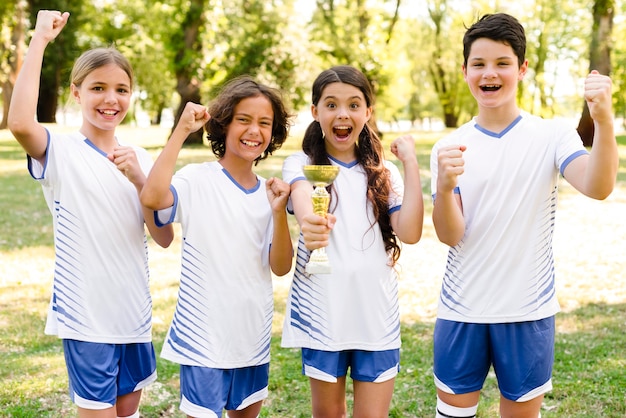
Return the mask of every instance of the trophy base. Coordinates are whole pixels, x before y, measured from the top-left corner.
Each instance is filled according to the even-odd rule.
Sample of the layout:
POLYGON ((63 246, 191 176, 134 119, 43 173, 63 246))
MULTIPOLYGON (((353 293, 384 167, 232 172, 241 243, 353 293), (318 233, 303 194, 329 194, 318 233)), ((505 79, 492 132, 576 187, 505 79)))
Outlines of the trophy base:
POLYGON ((327 261, 326 263, 322 262, 315 262, 314 261, 307 263, 307 264, 305 268, 306 273, 311 274, 327 274, 331 273, 331 267, 329 263, 327 261))

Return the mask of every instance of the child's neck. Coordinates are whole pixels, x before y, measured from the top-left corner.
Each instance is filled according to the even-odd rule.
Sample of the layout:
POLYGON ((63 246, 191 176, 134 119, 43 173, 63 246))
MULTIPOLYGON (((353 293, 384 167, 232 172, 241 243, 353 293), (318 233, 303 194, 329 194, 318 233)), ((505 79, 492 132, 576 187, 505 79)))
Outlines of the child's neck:
POLYGON ((107 153, 112 153, 114 149, 118 144, 118 142, 115 136, 115 130, 101 130, 90 127, 83 125, 79 131, 83 135, 92 143, 101 150, 107 153))
POLYGON ((218 161, 220 164, 238 184, 247 189, 254 187, 257 183, 257 177, 252 168, 252 162, 241 160, 235 160, 223 157, 218 161))
POLYGON ((482 109, 476 117, 475 122, 482 128, 492 132, 501 132, 509 126, 520 114, 520 109, 515 106, 514 107, 505 109, 504 108, 492 109, 482 109))

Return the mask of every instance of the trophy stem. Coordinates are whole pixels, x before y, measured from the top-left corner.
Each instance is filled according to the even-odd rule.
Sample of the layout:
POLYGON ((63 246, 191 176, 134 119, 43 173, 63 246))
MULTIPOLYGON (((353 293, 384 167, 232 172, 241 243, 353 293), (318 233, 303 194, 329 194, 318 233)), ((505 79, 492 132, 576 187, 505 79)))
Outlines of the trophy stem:
MULTIPOLYGON (((326 274, 331 273, 331 267, 324 247, 313 250, 311 254, 310 258, 305 268, 305 271, 310 274, 326 274)), ((326 217, 330 201, 330 195, 323 186, 316 186, 312 194, 312 198, 314 213, 320 216, 326 217)))
MULTIPOLYGON (((330 196, 325 187, 332 183, 339 173, 339 167, 331 165, 305 165, 303 168, 304 175, 312 184, 315 188, 311 196, 312 200, 314 213, 319 216, 326 218, 330 202, 330 196)), ((331 273, 331 268, 325 248, 319 248, 311 252, 310 258, 304 270, 309 274, 326 274, 331 273)))

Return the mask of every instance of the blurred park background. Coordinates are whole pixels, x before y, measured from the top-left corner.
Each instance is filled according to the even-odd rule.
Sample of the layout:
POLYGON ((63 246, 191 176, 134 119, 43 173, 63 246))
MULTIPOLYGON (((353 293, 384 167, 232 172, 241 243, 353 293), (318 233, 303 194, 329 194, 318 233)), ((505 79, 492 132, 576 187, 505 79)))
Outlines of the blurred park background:
MULTIPOLYGON (((436 400, 432 374, 432 329, 447 248, 437 241, 431 222, 429 155, 433 142, 471 118, 476 109, 461 74, 463 32, 481 15, 503 10, 517 16, 527 30, 529 72, 519 89, 520 107, 545 117, 565 118, 586 137, 582 83, 590 67, 612 76, 620 161, 617 190, 604 202, 584 198, 564 182, 560 186, 555 239, 558 296, 564 311, 558 315, 554 390, 546 397, 541 414, 546 418, 626 417, 626 219, 626 137, 623 133, 626 108, 626 0, 203 0, 50 0, 44 1, 0 0, 0 87, 2 91, 0 125, 0 417, 30 418, 75 416, 75 410, 67 395, 67 380, 60 340, 43 334, 54 261, 52 222, 39 185, 28 176, 24 152, 4 127, 13 84, 27 48, 37 11, 43 8, 72 12, 68 26, 46 52, 37 119, 56 131, 74 131, 81 122, 79 111, 69 99, 68 80, 72 63, 85 48, 114 45, 130 59, 137 73, 133 108, 117 134, 125 141, 145 147, 155 159, 165 143, 181 106, 189 100, 207 104, 225 80, 247 73, 281 89, 298 119, 285 146, 254 169, 264 177, 280 175, 283 158, 299 149, 303 131, 310 118, 310 86, 318 72, 334 64, 353 64, 369 77, 377 93, 376 118, 387 151, 395 136, 408 132, 415 137, 426 209, 423 239, 417 244, 404 246, 399 265, 403 348, 390 417, 432 417, 436 400)), ((299 351, 279 347, 285 300, 291 276, 275 277, 275 313, 269 395, 261 417, 310 417, 308 382, 301 374, 299 351)), ((173 313, 180 271, 180 232, 170 249, 162 249, 149 241, 154 341, 158 354, 173 313)), ((159 380, 146 390, 141 409, 143 418, 182 417, 178 409, 178 366, 157 356, 159 380)), ((178 165, 215 159, 200 136, 182 150, 178 165)), ((488 376, 478 417, 496 417, 499 397, 495 378, 488 376)), ((297 224, 289 217, 293 240, 297 238, 297 224)))
MULTIPOLYGON (((68 79, 72 63, 82 51, 92 47, 114 45, 128 57, 134 66, 137 81, 133 110, 127 119, 128 124, 171 126, 187 100, 206 104, 226 80, 241 74, 252 74, 260 80, 282 89, 293 110, 307 118, 311 82, 320 71, 335 64, 351 64, 362 70, 369 78, 377 95, 376 118, 382 130, 453 128, 467 121, 477 110, 461 74, 463 33, 480 15, 501 11, 511 13, 519 19, 527 30, 529 71, 519 90, 520 105, 528 111, 542 116, 568 118, 578 126, 584 111, 582 81, 591 68, 611 75, 614 81, 615 113, 622 126, 626 109, 626 25, 624 0, 195 0, 1 0, 0 5, 0 83, 3 111, 0 128, 4 127, 13 84, 25 53, 38 9, 55 9, 72 13, 67 27, 46 51, 38 112, 38 121, 65 124, 76 123, 77 113, 68 93, 68 79)), ((584 141, 588 141, 589 121, 584 118, 579 130, 584 141)), ((202 143, 201 131, 189 143, 202 143)))

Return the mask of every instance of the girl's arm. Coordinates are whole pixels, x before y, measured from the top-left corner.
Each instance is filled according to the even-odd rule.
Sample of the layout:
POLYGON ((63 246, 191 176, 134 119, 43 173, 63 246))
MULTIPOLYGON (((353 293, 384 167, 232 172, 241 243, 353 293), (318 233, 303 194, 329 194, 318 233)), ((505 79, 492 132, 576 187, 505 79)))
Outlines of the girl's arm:
POLYGON ((41 10, 38 14, 35 29, 22 67, 17 78, 13 91, 7 119, 8 126, 14 136, 29 156, 37 160, 43 164, 46 153, 47 141, 46 129, 35 120, 39 91, 40 80, 44 51, 48 44, 53 41, 65 26, 69 17, 69 12, 62 13, 57 11, 41 10))
POLYGON ((400 210, 391 214, 391 224, 394 231, 400 240, 405 243, 412 244, 416 243, 420 240, 422 233, 424 213, 423 195, 419 170, 419 165, 415 153, 414 139, 409 135, 398 137, 391 145, 391 152, 402 162, 404 170, 404 194, 400 210))
POLYGON ((273 177, 266 181, 266 189, 269 201, 272 209, 273 223, 273 237, 270 252, 270 266, 275 275, 281 276, 286 274, 291 270, 293 258, 293 248, 287 218, 286 206, 289 198, 290 190, 290 186, 281 180, 273 177))
POLYGON ((177 158, 184 142, 190 133, 198 130, 211 118, 204 106, 190 102, 188 102, 185 107, 180 117, 179 121, 166 145, 155 162, 140 193, 140 198, 142 205, 151 210, 161 210, 172 206, 174 202, 174 197, 170 189, 171 181, 175 171, 177 158))
POLYGON ((291 185, 291 199, 295 215, 301 230, 306 248, 311 251, 320 248, 328 246, 329 242, 330 233, 336 221, 336 217, 332 214, 328 213, 325 218, 315 214, 313 210, 313 205, 311 197, 313 190, 311 183, 306 180, 298 180, 291 185))

